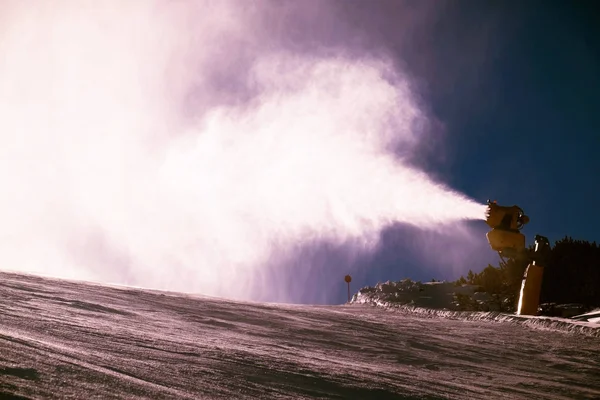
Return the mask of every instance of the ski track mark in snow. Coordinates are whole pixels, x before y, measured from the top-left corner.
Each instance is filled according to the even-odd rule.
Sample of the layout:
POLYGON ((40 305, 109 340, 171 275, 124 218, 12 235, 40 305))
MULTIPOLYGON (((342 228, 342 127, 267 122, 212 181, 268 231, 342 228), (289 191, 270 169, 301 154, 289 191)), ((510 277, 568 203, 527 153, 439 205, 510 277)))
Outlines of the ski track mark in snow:
POLYGON ((547 399, 600 398, 600 383, 598 379, 600 339, 572 332, 538 331, 514 323, 458 320, 448 318, 390 311, 370 306, 301 306, 240 302, 206 297, 58 280, 0 272, 0 396, 9 394, 26 398, 206 398, 211 399, 290 398, 465 399, 547 399))

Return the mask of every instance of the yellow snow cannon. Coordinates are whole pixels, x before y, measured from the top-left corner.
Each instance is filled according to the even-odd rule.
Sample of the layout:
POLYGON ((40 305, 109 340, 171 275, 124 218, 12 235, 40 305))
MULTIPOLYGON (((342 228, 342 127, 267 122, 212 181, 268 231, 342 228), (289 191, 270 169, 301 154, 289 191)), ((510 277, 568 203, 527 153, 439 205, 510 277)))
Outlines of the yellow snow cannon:
POLYGON ((527 260, 529 263, 523 276, 517 312, 518 315, 536 315, 538 311, 543 274, 543 265, 550 248, 548 239, 539 235, 535 235, 535 249, 532 253, 526 251, 525 237, 520 231, 530 220, 519 206, 500 206, 495 202, 488 201, 488 207, 486 211, 486 222, 492 229, 486 236, 491 248, 498 252, 503 263, 507 263, 506 258, 516 260, 527 260))
POLYGON ((488 201, 488 207, 486 211, 486 222, 492 229, 486 236, 491 247, 495 251, 499 252, 501 257, 518 258, 525 252, 525 236, 520 231, 524 225, 528 223, 529 219, 520 207, 516 206, 501 206, 494 202, 488 201))

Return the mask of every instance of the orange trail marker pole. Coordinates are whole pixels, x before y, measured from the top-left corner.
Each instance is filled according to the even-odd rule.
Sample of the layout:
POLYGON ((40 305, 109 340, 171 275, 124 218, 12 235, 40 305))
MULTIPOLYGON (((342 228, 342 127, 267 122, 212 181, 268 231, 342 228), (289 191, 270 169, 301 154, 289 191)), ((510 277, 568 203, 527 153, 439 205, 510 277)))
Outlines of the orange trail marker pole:
POLYGON ((350 275, 346 275, 345 278, 345 282, 347 282, 348 288, 348 301, 349 303, 351 298, 350 295, 350 283, 352 279, 350 275))

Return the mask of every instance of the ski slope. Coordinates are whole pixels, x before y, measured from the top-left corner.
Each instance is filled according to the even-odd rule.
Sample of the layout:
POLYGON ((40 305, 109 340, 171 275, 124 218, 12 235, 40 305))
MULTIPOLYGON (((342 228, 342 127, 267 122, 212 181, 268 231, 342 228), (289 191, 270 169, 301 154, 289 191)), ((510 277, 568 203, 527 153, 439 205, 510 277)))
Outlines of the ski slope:
POLYGON ((113 398, 232 399, 336 398, 345 399, 600 399, 600 336, 592 330, 577 332, 536 328, 519 322, 452 318, 363 305, 327 306, 301 306, 240 302, 197 296, 59 280, 0 272, 0 398, 46 398, 109 399, 113 398))

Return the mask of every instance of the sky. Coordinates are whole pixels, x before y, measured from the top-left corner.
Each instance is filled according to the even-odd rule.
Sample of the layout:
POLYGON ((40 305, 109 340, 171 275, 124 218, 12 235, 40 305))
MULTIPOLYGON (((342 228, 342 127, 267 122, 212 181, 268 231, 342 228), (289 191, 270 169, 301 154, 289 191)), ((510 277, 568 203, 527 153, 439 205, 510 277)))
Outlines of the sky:
MULTIPOLYGON (((527 235, 539 233, 555 240, 567 235, 591 241, 598 240, 596 227, 600 219, 600 213, 590 211, 588 204, 598 193, 595 182, 600 171, 600 161, 596 156, 600 143, 600 122, 595 111, 600 105, 599 82, 599 55, 597 9, 592 2, 531 2, 515 8, 489 7, 495 26, 492 37, 497 38, 490 48, 474 90, 460 101, 452 102, 452 92, 441 91, 433 96, 437 114, 452 128, 451 161, 446 165, 451 184, 479 198, 487 195, 500 201, 519 204, 533 218, 526 230, 527 235)), ((461 93, 461 84, 457 81, 456 92, 461 93)))
POLYGON ((486 199, 521 206, 532 220, 524 230, 530 244, 538 232, 554 241, 566 235, 592 241, 600 218, 587 204, 597 192, 593 184, 599 172, 598 150, 598 44, 592 3, 538 2, 507 6, 505 2, 358 0, 152 2, 96 4, 64 0, 52 6, 25 7, 17 1, 1 3, 0 22, 0 184, 7 195, 0 199, 0 268, 56 276, 256 300, 307 303, 340 303, 346 299, 345 275, 351 273, 353 290, 385 280, 453 279, 498 260, 486 242, 482 211, 486 199))

